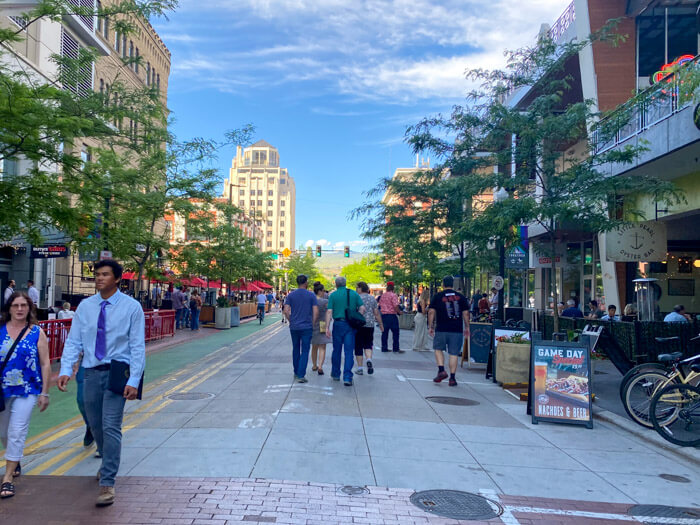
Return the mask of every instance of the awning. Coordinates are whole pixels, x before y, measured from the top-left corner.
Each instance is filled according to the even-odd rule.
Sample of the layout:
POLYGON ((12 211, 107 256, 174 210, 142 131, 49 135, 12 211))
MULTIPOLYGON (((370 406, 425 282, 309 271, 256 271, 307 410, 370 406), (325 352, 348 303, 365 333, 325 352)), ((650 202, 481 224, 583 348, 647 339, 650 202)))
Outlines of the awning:
POLYGON ((136 276, 136 272, 123 272, 122 277, 123 280, 133 280, 136 276))
POLYGON ((182 278, 178 280, 185 286, 194 287, 205 287, 207 282, 198 277, 190 277, 188 278, 182 278))
POLYGON ((257 281, 257 280, 252 283, 253 284, 262 289, 273 289, 273 286, 261 281, 257 281))
POLYGON ((239 285, 231 288, 232 291, 247 292, 261 292, 264 290, 252 283, 240 283, 239 285))
POLYGON ((220 280, 214 281, 213 280, 208 282, 208 285, 206 281, 205 281, 204 285, 205 287, 214 288, 218 289, 222 287, 220 280))

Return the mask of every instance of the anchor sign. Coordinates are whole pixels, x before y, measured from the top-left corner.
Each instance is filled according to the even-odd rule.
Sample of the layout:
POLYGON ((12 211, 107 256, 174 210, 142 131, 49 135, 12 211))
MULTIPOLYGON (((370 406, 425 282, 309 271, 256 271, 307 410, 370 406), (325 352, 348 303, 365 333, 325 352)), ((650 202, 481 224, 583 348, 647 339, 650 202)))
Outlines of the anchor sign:
POLYGON ((642 244, 639 240, 639 234, 637 233, 634 234, 634 240, 635 238, 634 244, 632 244, 630 245, 632 249, 637 250, 643 246, 643 242, 642 244))

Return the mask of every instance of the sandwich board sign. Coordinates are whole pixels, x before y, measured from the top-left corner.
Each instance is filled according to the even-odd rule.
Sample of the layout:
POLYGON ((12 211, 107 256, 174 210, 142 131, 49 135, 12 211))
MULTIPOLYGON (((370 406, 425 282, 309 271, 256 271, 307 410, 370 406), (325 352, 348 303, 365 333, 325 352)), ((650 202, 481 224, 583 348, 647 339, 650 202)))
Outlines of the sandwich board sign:
POLYGON ((582 425, 592 429, 592 411, 590 350, 586 344, 539 340, 532 343, 531 362, 531 376, 534 380, 530 397, 532 420, 534 425, 541 421, 582 425))

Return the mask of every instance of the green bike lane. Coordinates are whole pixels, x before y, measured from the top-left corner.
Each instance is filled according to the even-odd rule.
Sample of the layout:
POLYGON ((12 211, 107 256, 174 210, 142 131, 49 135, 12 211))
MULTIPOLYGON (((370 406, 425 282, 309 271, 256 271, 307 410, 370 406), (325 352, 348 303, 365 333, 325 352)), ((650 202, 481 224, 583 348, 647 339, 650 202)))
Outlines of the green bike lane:
MULTIPOLYGON (((244 323, 237 327, 221 331, 209 328, 201 328, 206 333, 196 337, 162 350, 151 350, 146 346, 147 355, 144 382, 145 387, 157 380, 207 356, 223 347, 231 344, 280 322, 281 318, 280 314, 267 314, 262 325, 254 320, 244 323)), ((29 439, 80 416, 76 401, 77 386, 74 380, 69 382, 67 392, 63 393, 52 386, 50 393, 50 406, 42 414, 37 411, 33 414, 28 435, 29 439)))

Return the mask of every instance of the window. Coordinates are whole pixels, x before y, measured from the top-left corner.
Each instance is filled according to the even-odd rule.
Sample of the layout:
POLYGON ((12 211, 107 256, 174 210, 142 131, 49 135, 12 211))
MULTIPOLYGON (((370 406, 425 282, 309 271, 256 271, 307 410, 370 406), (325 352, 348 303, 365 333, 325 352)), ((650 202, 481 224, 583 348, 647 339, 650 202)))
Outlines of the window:
POLYGON ((0 160, 0 179, 7 177, 17 176, 19 163, 16 158, 5 158, 4 160, 0 160))
POLYGON ((104 95, 105 85, 104 80, 102 79, 100 79, 99 89, 101 95, 104 95))
POLYGON ((263 191, 261 190, 257 190, 257 194, 258 196, 262 196, 263 195, 263 191))
POLYGON ((238 181, 239 184, 241 184, 245 185, 246 183, 246 179, 244 178, 239 178, 238 181))
POLYGON ((255 200, 250 200, 250 206, 255 206, 255 200))
POLYGON ((268 248, 272 247, 272 243, 271 241, 267 241, 266 245, 268 248))
POLYGON ((272 231, 270 231, 268 230, 266 234, 268 236, 266 237, 271 237, 272 235, 272 231))
POLYGON ((118 54, 120 51, 120 36, 118 32, 116 30, 114 34, 115 36, 114 47, 118 54))
POLYGON ((281 211, 280 214, 281 217, 284 217, 285 215, 285 211, 281 211))
POLYGON ((283 200, 284 201, 280 201, 280 206, 284 207, 285 205, 285 201, 283 200))
POLYGON ((110 22, 108 17, 104 17, 103 26, 103 35, 105 39, 109 39, 109 28, 110 22))
POLYGON ((263 205, 262 202, 263 202, 262 200, 258 200, 257 203, 258 206, 262 206, 263 205))
POLYGON ((86 163, 91 162, 91 153, 90 153, 87 145, 83 144, 81 148, 80 156, 82 164, 82 167, 84 167, 86 163))
POLYGON ((273 225, 273 221, 267 221, 267 226, 270 227, 273 225))
POLYGON ((272 190, 268 190, 268 196, 272 196, 274 195, 274 191, 272 190))
POLYGON ((18 16, 9 16, 7 17, 24 31, 26 31, 26 29, 28 21, 26 18, 18 16))
POLYGON ((285 246, 284 242, 282 242, 284 241, 280 242, 280 248, 284 248, 285 246))
POLYGON ((157 78, 156 83, 158 89, 160 90, 160 76, 161 75, 157 74, 157 78))
POLYGON ((243 200, 239 200, 239 207, 244 207, 245 205, 245 201, 243 200))
POLYGON ((256 165, 263 165, 267 164, 267 151, 259 151, 255 150, 257 151, 253 151, 253 164, 256 165))
POLYGON ((147 86, 150 86, 151 82, 151 67, 150 62, 147 62, 146 67, 146 82, 147 86))
POLYGON ((136 46, 135 54, 135 58, 137 59, 134 65, 134 69, 137 74, 139 73, 139 64, 138 59, 140 56, 139 48, 137 47, 136 46))
POLYGON ((269 203, 266 205, 270 206, 273 206, 273 201, 271 200, 266 201, 269 203))
POLYGON ((124 59, 127 55, 127 39, 126 35, 123 35, 122 38, 122 57, 124 57, 124 59))
POLYGON ((284 178, 280 178, 280 184, 284 184, 286 183, 284 178))
POLYGON ((647 10, 637 18, 638 44, 638 75, 642 78, 648 77, 661 69, 663 65, 671 62, 680 55, 689 54, 698 55, 698 41, 695 29, 696 20, 694 7, 672 7, 666 8, 660 7, 647 10))
POLYGON ((267 214, 268 217, 272 217, 273 216, 273 212, 272 211, 268 211, 267 214))
POLYGON ((244 194, 245 196, 246 192, 244 189, 240 189, 242 190, 239 190, 239 195, 243 196, 244 194))
POLYGON ((280 227, 283 228, 285 227, 285 222, 283 221, 280 222, 280 227))
MULTIPOLYGON (((103 30, 103 20, 102 18, 98 16, 97 21, 97 31, 100 32, 103 30)), ((101 12, 102 8, 101 2, 98 0, 96 3, 98 14, 101 12)))
MULTIPOLYGON (((77 67, 66 66, 61 69, 61 81, 63 88, 81 96, 86 96, 93 91, 93 67, 92 63, 86 63, 77 67)), ((76 39, 75 40, 63 27, 61 30, 61 56, 77 60, 81 55, 82 50, 76 39)))

